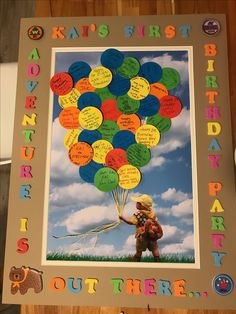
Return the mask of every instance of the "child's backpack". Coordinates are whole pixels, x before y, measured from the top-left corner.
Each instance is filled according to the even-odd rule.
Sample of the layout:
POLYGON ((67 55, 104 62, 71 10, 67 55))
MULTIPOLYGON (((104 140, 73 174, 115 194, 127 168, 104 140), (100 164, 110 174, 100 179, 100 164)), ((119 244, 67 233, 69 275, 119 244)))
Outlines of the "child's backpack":
POLYGON ((155 241, 161 239, 163 235, 163 231, 161 225, 154 219, 147 219, 144 225, 144 229, 143 236, 151 240, 155 241))

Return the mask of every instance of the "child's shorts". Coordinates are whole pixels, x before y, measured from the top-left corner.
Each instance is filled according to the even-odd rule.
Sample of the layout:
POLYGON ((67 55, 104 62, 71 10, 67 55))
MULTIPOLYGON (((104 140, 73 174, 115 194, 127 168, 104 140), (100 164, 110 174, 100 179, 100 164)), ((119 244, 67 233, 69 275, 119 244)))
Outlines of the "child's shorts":
POLYGON ((157 241, 150 240, 142 237, 138 237, 136 240, 136 250, 139 251, 146 251, 148 249, 149 251, 153 251, 157 249, 158 248, 157 243, 157 241))

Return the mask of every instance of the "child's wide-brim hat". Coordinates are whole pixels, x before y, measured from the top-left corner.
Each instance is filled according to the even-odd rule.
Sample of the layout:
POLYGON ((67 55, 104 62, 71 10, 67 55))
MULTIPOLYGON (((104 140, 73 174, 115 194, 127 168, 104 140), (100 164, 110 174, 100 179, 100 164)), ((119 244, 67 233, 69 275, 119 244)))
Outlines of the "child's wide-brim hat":
POLYGON ((150 196, 146 194, 142 194, 142 195, 135 197, 131 197, 131 198, 133 201, 141 203, 144 207, 148 208, 152 206, 153 205, 153 201, 151 197, 150 196))

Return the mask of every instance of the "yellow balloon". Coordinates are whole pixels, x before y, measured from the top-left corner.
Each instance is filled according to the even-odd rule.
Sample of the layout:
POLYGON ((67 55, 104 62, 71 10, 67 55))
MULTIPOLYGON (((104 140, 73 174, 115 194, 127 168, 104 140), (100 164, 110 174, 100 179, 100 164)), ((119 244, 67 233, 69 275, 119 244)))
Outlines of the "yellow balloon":
POLYGON ((148 96, 148 95, 150 91, 150 85, 148 81, 145 78, 141 77, 135 77, 130 80, 131 86, 127 94, 130 97, 133 99, 137 100, 141 100, 148 96))
POLYGON ((92 145, 93 150, 94 150, 93 160, 98 163, 101 164, 105 164, 105 159, 108 152, 113 149, 113 147, 111 143, 105 140, 97 140, 99 141, 95 141, 92 145))
POLYGON ((141 180, 141 174, 138 168, 128 164, 129 165, 124 165, 118 169, 117 174, 118 172, 119 178, 119 186, 124 189, 128 189, 127 190, 135 188, 140 182, 141 180))
POLYGON ((68 94, 59 96, 58 101, 59 104, 63 109, 69 107, 77 107, 77 103, 80 95, 81 95, 79 91, 77 89, 73 88, 72 89, 68 94))
POLYGON ((79 116, 79 122, 81 127, 87 130, 94 130, 99 128, 103 121, 103 117, 102 113, 98 108, 90 106, 88 106, 81 110, 79 116))
POLYGON ((79 129, 73 129, 66 133, 66 134, 64 138, 64 146, 69 150, 71 146, 77 142, 78 142, 78 137, 81 132, 81 130, 79 129))
POLYGON ((135 135, 136 142, 144 145, 148 148, 151 148, 155 146, 159 143, 160 139, 160 133, 158 129, 152 125, 146 124, 138 128, 135 135))
POLYGON ((89 80, 90 84, 96 88, 103 88, 109 85, 112 80, 112 74, 110 70, 102 66, 100 66, 95 68, 90 72, 89 76, 89 80))

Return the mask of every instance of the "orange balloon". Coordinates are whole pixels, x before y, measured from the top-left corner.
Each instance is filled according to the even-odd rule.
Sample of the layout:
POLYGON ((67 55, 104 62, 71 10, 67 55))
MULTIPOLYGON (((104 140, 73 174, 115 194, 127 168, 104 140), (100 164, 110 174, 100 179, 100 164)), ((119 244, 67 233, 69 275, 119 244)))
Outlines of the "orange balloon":
POLYGON ((91 146, 88 143, 84 142, 77 142, 70 147, 69 152, 69 158, 73 164, 80 166, 84 166, 86 165, 92 160, 93 156, 93 150, 91 146))
POLYGON ((59 115, 59 121, 62 127, 66 128, 67 129, 75 129, 79 127, 79 115, 80 111, 78 108, 74 107, 69 107, 62 110, 59 115))
POLYGON ((159 99, 161 99, 163 97, 168 95, 168 91, 164 85, 160 83, 155 83, 150 85, 151 89, 150 87, 150 94, 154 95, 155 96, 159 99))
POLYGON ((95 86, 94 88, 90 83, 88 78, 83 78, 81 79, 76 83, 75 88, 82 94, 86 92, 93 92, 95 90, 95 86))
POLYGON ((120 130, 128 130, 134 133, 136 133, 136 130, 140 127, 141 123, 141 121, 138 115, 134 114, 127 115, 123 114, 121 115, 120 115, 117 121, 117 125, 119 126, 120 130))

